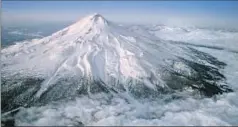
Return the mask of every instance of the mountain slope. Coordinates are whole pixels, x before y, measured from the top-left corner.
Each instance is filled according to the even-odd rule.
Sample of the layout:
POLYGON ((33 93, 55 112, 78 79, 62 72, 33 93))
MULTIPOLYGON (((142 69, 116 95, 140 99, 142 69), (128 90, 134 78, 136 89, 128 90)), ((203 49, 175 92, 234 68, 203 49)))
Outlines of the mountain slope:
POLYGON ((18 91, 20 87, 22 91, 13 96, 13 100, 5 100, 6 105, 12 103, 19 105, 29 104, 32 100, 34 101, 39 100, 43 102, 47 102, 84 93, 90 94, 95 92, 104 91, 111 93, 125 92, 130 92, 137 96, 146 96, 147 94, 158 95, 165 91, 181 90, 190 87, 194 89, 198 89, 204 92, 209 96, 226 91, 231 91, 224 86, 225 82, 225 77, 220 73, 220 69, 224 68, 225 64, 210 55, 185 46, 174 45, 165 41, 159 40, 159 38, 147 33, 143 33, 131 32, 125 27, 106 20, 104 17, 98 14, 94 14, 86 17, 80 20, 74 24, 49 36, 39 40, 34 40, 30 42, 19 43, 2 50, 2 55, 1 59, 2 63, 2 77, 4 82, 2 92, 8 96, 13 91, 18 91), (29 83, 29 80, 33 82, 32 85, 24 85, 29 83), (20 81, 18 85, 12 81, 14 78, 16 82, 20 81), (31 98, 33 95, 33 99, 24 99, 31 98))

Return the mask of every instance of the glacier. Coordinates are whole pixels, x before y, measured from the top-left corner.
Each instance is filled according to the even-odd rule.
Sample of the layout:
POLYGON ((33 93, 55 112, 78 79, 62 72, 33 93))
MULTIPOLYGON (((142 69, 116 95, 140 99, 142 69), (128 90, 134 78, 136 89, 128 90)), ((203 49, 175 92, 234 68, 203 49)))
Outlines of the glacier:
POLYGON ((5 119, 8 119, 9 114, 13 114, 16 125, 21 125, 25 126, 30 125, 233 125, 237 124, 236 119, 229 119, 225 117, 238 117, 233 111, 238 111, 237 96, 237 86, 233 81, 237 75, 238 70, 234 64, 238 59, 230 60, 224 56, 218 56, 214 50, 215 47, 209 48, 206 43, 211 40, 218 43, 214 45, 223 49, 218 51, 228 54, 237 55, 234 45, 229 47, 222 43, 223 39, 230 43, 237 41, 237 33, 227 34, 223 37, 217 38, 208 31, 198 29, 166 28, 155 29, 157 26, 144 26, 146 27, 119 25, 106 19, 101 15, 96 13, 85 17, 75 23, 47 37, 17 43, 1 50, 1 60, 2 94, 3 104, 2 108, 5 119), (227 116, 217 114, 211 109, 216 107, 222 109, 227 106, 232 108, 225 110, 227 116), (232 69, 228 68, 233 64, 232 69), (237 71, 230 71, 235 68, 237 71), (232 74, 227 74, 230 72, 235 72, 232 74), (200 35, 204 35, 203 39, 200 35))

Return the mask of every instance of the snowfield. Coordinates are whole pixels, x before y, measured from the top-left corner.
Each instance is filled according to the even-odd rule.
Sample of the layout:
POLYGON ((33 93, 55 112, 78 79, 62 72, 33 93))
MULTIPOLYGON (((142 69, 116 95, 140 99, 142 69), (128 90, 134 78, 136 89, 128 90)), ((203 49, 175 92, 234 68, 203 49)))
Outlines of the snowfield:
POLYGON ((238 84, 237 86, 238 78, 238 32, 218 31, 206 29, 192 28, 181 28, 165 26, 123 26, 107 20, 99 14, 94 14, 85 17, 73 24, 55 33, 50 36, 25 42, 17 43, 1 50, 1 64, 3 111, 2 122, 13 118, 16 125, 24 126, 35 125, 148 125, 238 125, 238 84))

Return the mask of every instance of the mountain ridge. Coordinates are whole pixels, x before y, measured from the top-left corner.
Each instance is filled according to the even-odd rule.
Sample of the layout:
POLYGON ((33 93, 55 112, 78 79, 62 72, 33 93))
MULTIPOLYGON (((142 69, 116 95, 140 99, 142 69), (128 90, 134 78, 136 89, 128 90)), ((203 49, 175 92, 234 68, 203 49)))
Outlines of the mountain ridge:
MULTIPOLYGON (((44 79, 34 96, 37 98, 45 97, 49 99, 56 94, 63 94, 70 85, 75 88, 71 93, 76 94, 81 88, 89 94, 100 87, 115 91, 124 91, 145 94, 144 90, 150 91, 149 94, 160 94, 160 89, 182 89, 185 87, 191 87, 187 80, 178 83, 177 80, 184 80, 181 76, 188 78, 194 75, 199 75, 206 72, 199 70, 211 64, 199 56, 193 55, 195 51, 191 51, 188 47, 175 45, 167 42, 148 34, 138 33, 130 31, 124 27, 120 26, 108 21, 99 14, 93 14, 85 17, 73 24, 47 37, 41 39, 14 45, 2 50, 3 54, 1 58, 3 66, 2 71, 3 77, 12 77, 17 76, 42 78, 44 79), (207 65, 199 68, 194 67, 194 62, 203 65, 207 65), (65 82, 66 86, 61 83, 69 79, 73 80, 65 82), (171 77, 175 78, 173 82, 170 82, 171 77)), ((208 68, 206 70, 219 76, 219 67, 214 66, 214 69, 208 68)), ((205 87, 198 82, 194 88, 199 89, 205 87)), ((218 82, 223 81, 222 75, 221 78, 217 78, 218 82)), ((215 93, 220 93, 216 91, 215 93)))

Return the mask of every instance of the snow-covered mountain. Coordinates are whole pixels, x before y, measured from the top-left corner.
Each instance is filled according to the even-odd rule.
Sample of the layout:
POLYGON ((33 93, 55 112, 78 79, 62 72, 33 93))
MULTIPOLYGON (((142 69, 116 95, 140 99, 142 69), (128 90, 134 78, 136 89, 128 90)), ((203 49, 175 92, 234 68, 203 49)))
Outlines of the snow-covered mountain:
POLYGON ((109 21, 99 14, 94 14, 83 18, 77 22, 49 36, 44 38, 21 43, 2 49, 2 54, 1 58, 2 68, 1 72, 2 76, 2 92, 5 98, 4 103, 4 110, 7 111, 15 108, 21 106, 33 104, 37 102, 44 103, 64 98, 74 97, 77 95, 86 93, 90 95, 94 93, 103 92, 114 94, 122 92, 126 92, 138 97, 150 95, 156 96, 163 93, 179 90, 190 89, 197 90, 204 93, 209 96, 223 92, 233 91, 227 87, 225 78, 221 71, 226 64, 218 60, 214 57, 208 54, 187 46, 181 45, 177 45, 152 34, 148 31, 133 31, 124 26, 109 21), (10 99, 6 99, 11 93, 15 93, 10 99))
POLYGON ((138 25, 129 26, 128 28, 130 31, 137 32, 145 31, 161 39, 169 41, 175 41, 175 43, 186 44, 193 44, 194 46, 207 47, 212 47, 231 51, 238 52, 238 51, 236 47, 238 47, 238 36, 238 32, 236 32, 231 30, 227 30, 217 29, 219 30, 213 29, 203 28, 191 27, 187 27, 169 26, 161 24, 158 24, 154 25, 148 25, 144 26, 138 25))

